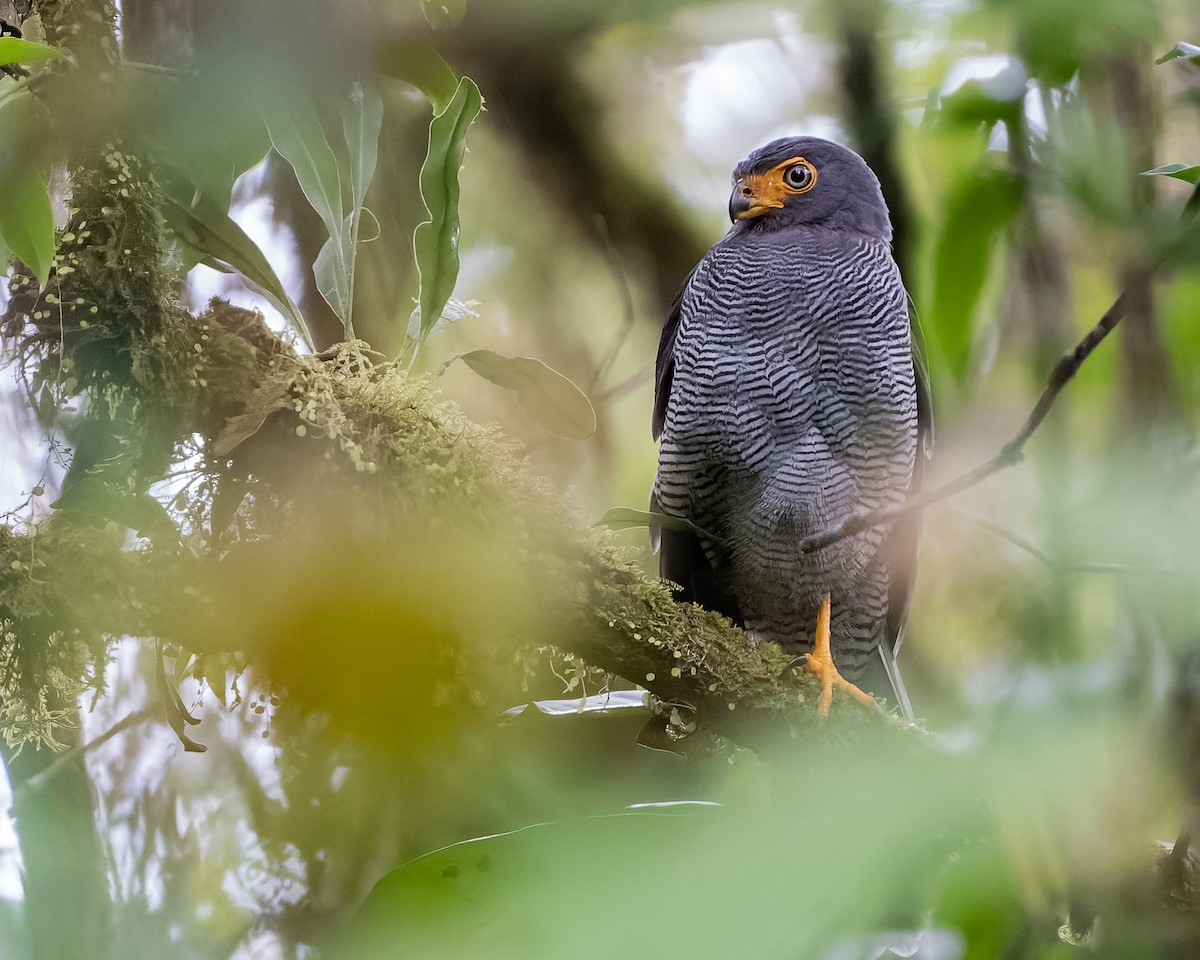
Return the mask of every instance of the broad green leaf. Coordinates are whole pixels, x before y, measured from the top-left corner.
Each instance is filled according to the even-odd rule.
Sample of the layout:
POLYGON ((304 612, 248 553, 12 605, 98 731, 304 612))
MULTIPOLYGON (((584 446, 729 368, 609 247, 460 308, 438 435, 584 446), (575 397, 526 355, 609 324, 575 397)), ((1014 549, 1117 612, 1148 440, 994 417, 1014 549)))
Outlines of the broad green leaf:
MULTIPOLYGON (((385 957, 494 958, 570 955, 560 952, 562 932, 574 927, 577 951, 581 957, 616 956, 621 951, 610 945, 607 949, 587 949, 590 924, 614 920, 609 910, 593 911, 598 897, 610 908, 639 869, 638 864, 691 849, 705 837, 705 826, 723 814, 721 808, 689 805, 538 824, 514 831, 468 840, 428 853, 386 874, 372 890, 350 929, 349 948, 339 955, 380 960, 385 957)), ((635 897, 626 894, 626 903, 636 904, 642 898, 640 889, 635 897)))
POLYGON ((347 216, 337 236, 329 238, 318 253, 312 268, 318 291, 343 322, 348 337, 353 337, 352 312, 355 215, 347 216))
POLYGON ((453 97, 443 110, 435 115, 430 125, 427 155, 420 174, 421 194, 427 210, 426 218, 416 229, 413 242, 420 283, 418 302, 420 313, 420 334, 417 341, 418 350, 432 331, 453 292, 459 269, 458 247, 460 228, 458 204, 460 194, 459 173, 465 153, 465 140, 468 129, 482 109, 482 99, 479 89, 471 79, 464 77, 459 82, 453 97))
POLYGON ((309 346, 313 348, 313 341, 302 314, 287 294, 270 264, 259 248, 216 202, 201 194, 190 197, 180 197, 186 189, 169 184, 164 189, 164 203, 161 211, 167 224, 180 239, 215 260, 222 261, 238 272, 250 285, 275 305, 309 346))
POLYGON ((337 159, 328 141, 317 113, 309 103, 285 104, 277 101, 271 105, 277 108, 264 110, 264 117, 274 148, 292 166, 303 193, 324 223, 331 237, 339 235, 344 217, 342 186, 337 159))
POLYGON ((62 56, 61 52, 54 48, 47 45, 15 37, 1 37, 0 42, 0 65, 16 63, 29 63, 57 59, 62 56))
POLYGON ((1195 45, 1184 41, 1179 41, 1172 50, 1155 61, 1156 64, 1162 64, 1175 59, 1188 59, 1194 64, 1200 65, 1200 46, 1195 45))
POLYGON ((975 327, 973 318, 993 261, 992 253, 996 240, 1018 211, 1021 200, 1020 181, 1006 173, 973 173, 960 183, 949 198, 946 217, 937 239, 932 306, 930 317, 934 339, 952 374, 962 383, 969 370, 971 344, 975 327))
POLYGON ((304 194, 323 221, 330 236, 313 265, 317 288, 343 323, 347 337, 354 337, 352 315, 355 266, 360 217, 367 190, 375 172, 383 109, 378 91, 356 83, 341 120, 349 164, 344 174, 315 109, 307 103, 295 107, 277 97, 263 113, 275 148, 293 168, 304 194))
POLYGON ((478 350, 460 355, 463 362, 482 377, 499 386, 515 392, 522 409, 534 420, 555 434, 570 439, 586 439, 594 433, 597 425, 595 412, 587 396, 569 379, 537 359, 526 357, 505 357, 488 350, 478 350))
POLYGON ((1141 172, 1142 176, 1165 176, 1185 181, 1192 184, 1200 183, 1200 165, 1190 165, 1179 163, 1171 163, 1141 172))
POLYGON ((34 163, 26 163, 0 178, 0 196, 4 196, 0 208, 0 235, 4 245, 32 271, 40 285, 44 286, 48 280, 55 249, 52 209, 48 193, 48 178, 34 163))
POLYGON ((0 101, 0 142, 6 148, 0 155, 0 248, 7 248, 33 272, 40 285, 46 285, 55 253, 53 217, 48 190, 48 171, 33 151, 33 139, 29 135, 32 101, 28 92, 0 101))
POLYGON ((389 45, 381 56, 381 69, 387 74, 415 86, 429 98, 436 114, 443 112, 450 103, 458 88, 458 79, 444 59, 431 47, 426 44, 404 40, 400 40, 389 45))
POLYGON ((152 152, 157 162, 171 170, 176 179, 185 180, 228 211, 234 185, 238 177, 259 164, 271 149, 270 141, 260 119, 257 128, 241 117, 238 127, 229 121, 223 130, 202 122, 206 118, 189 116, 185 119, 172 117, 172 125, 159 132, 152 145, 152 152))
POLYGON ((306 102, 294 105, 275 101, 276 109, 263 111, 274 148, 292 167, 303 192, 324 223, 330 239, 322 249, 313 267, 319 291, 343 324, 348 338, 353 336, 349 291, 352 286, 352 268, 353 250, 347 247, 342 179, 336 155, 330 145, 316 111, 306 102))
POLYGON ((377 162, 379 138, 382 126, 383 108, 382 98, 376 88, 355 83, 351 95, 351 104, 343 119, 344 135, 350 157, 351 196, 355 214, 364 206, 367 190, 373 179, 377 162))
POLYGON ((642 527, 655 527, 675 530, 688 533, 711 540, 721 539, 687 520, 658 512, 641 510, 625 507, 614 507, 607 511, 596 524, 615 530, 621 530, 642 527))

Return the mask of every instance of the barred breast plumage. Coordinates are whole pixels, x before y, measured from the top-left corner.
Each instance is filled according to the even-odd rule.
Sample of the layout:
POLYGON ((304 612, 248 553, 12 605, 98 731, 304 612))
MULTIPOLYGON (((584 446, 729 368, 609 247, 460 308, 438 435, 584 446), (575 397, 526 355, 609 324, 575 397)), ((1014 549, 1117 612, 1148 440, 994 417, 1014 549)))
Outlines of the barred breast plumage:
POLYGON ((662 441, 653 497, 655 510, 691 521, 704 536, 662 530, 662 574, 684 586, 684 596, 732 616, 754 634, 796 652, 810 649, 822 595, 832 594, 832 652, 838 668, 849 680, 860 680, 880 643, 894 644, 909 590, 896 591, 894 578, 912 576, 886 545, 890 530, 877 528, 807 555, 798 550, 801 539, 858 509, 879 507, 906 498, 912 485, 923 416, 919 411, 906 294, 890 249, 890 229, 877 183, 862 160, 843 148, 809 137, 771 144, 744 162, 742 179, 787 157, 812 162, 817 188, 786 195, 780 205, 740 219, 692 272, 670 317, 660 349, 656 427, 662 441), (806 216, 787 216, 823 185, 838 203, 800 208, 806 216), (851 187, 868 193, 847 204, 851 187), (869 181, 846 183, 863 172, 869 181))

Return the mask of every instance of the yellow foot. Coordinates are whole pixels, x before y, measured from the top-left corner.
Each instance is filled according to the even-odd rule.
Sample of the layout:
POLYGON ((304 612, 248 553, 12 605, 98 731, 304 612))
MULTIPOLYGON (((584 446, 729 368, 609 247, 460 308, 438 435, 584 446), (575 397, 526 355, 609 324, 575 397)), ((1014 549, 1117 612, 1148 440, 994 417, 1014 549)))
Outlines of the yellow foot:
POLYGON ((816 675, 821 679, 822 690, 819 702, 819 714, 823 717, 828 716, 835 686, 843 688, 861 702, 872 705, 877 705, 874 698, 843 678, 837 670, 832 657, 830 646, 830 595, 825 593, 818 615, 814 649, 804 662, 804 669, 816 675))

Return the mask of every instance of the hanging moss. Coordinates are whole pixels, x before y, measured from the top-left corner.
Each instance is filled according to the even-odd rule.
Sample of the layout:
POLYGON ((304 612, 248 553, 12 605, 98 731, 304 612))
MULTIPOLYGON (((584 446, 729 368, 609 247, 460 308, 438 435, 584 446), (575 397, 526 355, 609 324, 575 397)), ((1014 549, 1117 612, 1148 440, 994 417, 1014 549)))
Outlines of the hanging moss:
POLYGON ((72 714, 53 705, 70 701, 85 688, 101 690, 108 653, 108 636, 102 632, 104 623, 122 623, 126 613, 119 609, 130 592, 111 532, 49 524, 22 534, 0 526, 0 735, 10 748, 22 748, 26 743, 58 749, 57 730, 72 714))

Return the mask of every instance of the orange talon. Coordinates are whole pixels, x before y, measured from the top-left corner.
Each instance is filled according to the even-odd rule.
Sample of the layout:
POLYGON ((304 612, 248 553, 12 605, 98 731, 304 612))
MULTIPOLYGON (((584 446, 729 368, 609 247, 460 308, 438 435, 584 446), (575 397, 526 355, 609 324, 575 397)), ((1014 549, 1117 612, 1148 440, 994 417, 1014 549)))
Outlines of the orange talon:
POLYGON ((828 716, 832 700, 834 685, 845 689, 862 703, 876 705, 874 698, 843 678, 837 670, 832 657, 830 645, 830 627, 831 605, 830 593, 825 593, 818 615, 816 632, 813 651, 808 657, 804 665, 806 670, 819 676, 822 684, 822 690, 819 702, 819 714, 823 717, 828 716))

